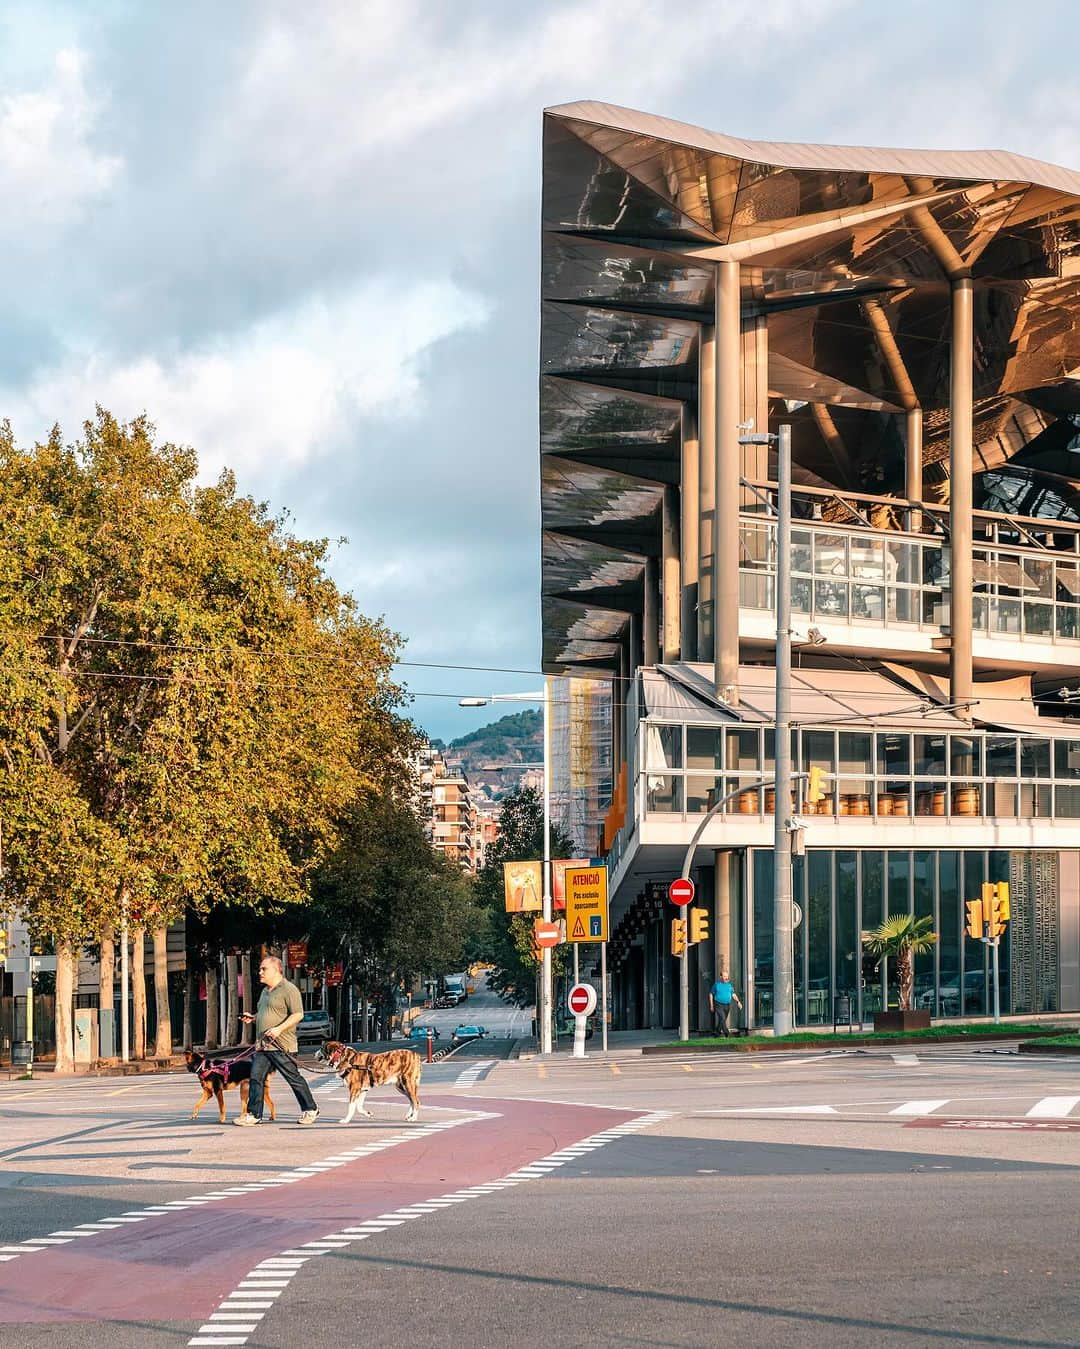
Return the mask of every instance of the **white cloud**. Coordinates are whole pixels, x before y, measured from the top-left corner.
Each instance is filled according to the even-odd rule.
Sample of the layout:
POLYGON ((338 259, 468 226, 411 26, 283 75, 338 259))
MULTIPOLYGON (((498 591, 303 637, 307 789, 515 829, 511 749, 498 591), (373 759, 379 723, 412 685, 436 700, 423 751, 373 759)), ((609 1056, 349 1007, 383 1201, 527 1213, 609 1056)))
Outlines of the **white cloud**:
POLYGON ((86 61, 78 51, 62 50, 56 55, 49 83, 37 90, 0 94, 0 199, 4 204, 0 225, 2 235, 25 239, 43 230, 49 235, 60 232, 93 200, 108 191, 122 169, 121 159, 94 148, 91 142, 101 105, 86 86, 86 61))
POLYGON ((193 444, 200 453, 204 475, 211 476, 224 464, 236 470, 244 490, 261 491, 304 464, 340 448, 346 437, 355 436, 361 419, 409 419, 424 403, 420 372, 425 352, 441 339, 485 320, 484 302, 450 282, 434 281, 399 285, 380 280, 330 298, 313 298, 295 309, 169 359, 151 354, 120 364, 101 354, 72 355, 19 390, 0 390, 0 409, 23 439, 41 435, 57 419, 69 438, 99 402, 123 420, 147 410, 163 439, 193 444))

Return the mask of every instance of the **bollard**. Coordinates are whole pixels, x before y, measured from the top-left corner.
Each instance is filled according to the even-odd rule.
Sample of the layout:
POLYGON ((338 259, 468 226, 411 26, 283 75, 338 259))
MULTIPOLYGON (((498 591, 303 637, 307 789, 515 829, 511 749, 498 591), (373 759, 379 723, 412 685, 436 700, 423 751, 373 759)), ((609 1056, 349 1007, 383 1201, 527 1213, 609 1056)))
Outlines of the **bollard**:
POLYGON ((433 1034, 431 1028, 427 1028, 427 1057, 426 1061, 429 1063, 433 1063, 433 1034))

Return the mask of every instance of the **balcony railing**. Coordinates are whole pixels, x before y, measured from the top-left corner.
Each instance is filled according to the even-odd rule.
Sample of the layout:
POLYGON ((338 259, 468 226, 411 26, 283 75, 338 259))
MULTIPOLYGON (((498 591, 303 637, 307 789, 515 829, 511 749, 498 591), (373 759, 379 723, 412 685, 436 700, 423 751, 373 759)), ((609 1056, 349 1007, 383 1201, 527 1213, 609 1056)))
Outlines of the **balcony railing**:
MULTIPOLYGON (((948 627, 949 546, 946 542, 868 529, 839 529, 824 523, 800 523, 792 528, 792 611, 811 620, 938 631, 948 627)), ((973 550, 974 630, 989 636, 1027 637, 1048 642, 1080 643, 1080 554, 981 544, 973 550)), ((740 606, 775 613, 776 527, 772 521, 743 517, 740 528, 740 606)))

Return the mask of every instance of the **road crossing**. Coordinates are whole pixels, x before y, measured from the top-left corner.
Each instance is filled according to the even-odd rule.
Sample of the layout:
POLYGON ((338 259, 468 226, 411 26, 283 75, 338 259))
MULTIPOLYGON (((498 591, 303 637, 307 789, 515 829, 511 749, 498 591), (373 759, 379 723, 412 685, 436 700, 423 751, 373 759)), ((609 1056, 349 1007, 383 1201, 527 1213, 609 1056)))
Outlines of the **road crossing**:
POLYGON ((995 1095, 924 1099, 861 1101, 773 1105, 751 1105, 695 1110, 695 1116, 764 1117, 817 1115, 851 1119, 890 1119, 900 1123, 910 1119, 934 1116, 992 1118, 1073 1119, 1080 1125, 1080 1095, 1062 1096, 1045 1096, 1035 1099, 1010 1095, 995 1095))

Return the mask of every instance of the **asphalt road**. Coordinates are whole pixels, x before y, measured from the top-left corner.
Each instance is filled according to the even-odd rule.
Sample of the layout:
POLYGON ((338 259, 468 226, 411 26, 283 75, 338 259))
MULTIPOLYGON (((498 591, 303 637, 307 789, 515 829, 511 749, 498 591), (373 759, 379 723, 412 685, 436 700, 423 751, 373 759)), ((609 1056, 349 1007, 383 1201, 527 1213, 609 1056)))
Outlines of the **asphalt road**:
POLYGON ((533 1010, 510 1006, 487 988, 486 974, 479 974, 471 983, 477 990, 453 1009, 432 1009, 421 1012, 415 1019, 414 1024, 438 1028, 440 1035, 440 1045, 450 1037, 459 1024, 478 1024, 483 1025, 490 1039, 514 1039, 530 1035, 533 1010))
POLYGON ((1080 1061, 1026 1058, 994 1048, 909 1054, 845 1053, 651 1059, 628 1053, 573 1062, 452 1060, 426 1068, 420 1124, 406 1126, 396 1092, 384 1089, 368 1098, 376 1120, 340 1126, 341 1086, 330 1076, 314 1079, 324 1117, 313 1130, 296 1128, 293 1103, 283 1101, 279 1124, 248 1131, 184 1118, 197 1093, 187 1077, 0 1084, 0 1345, 389 1344, 742 1345, 1076 1345, 1080 1340, 1080 1299, 1075 1260, 1080 1161, 1080 1061))

